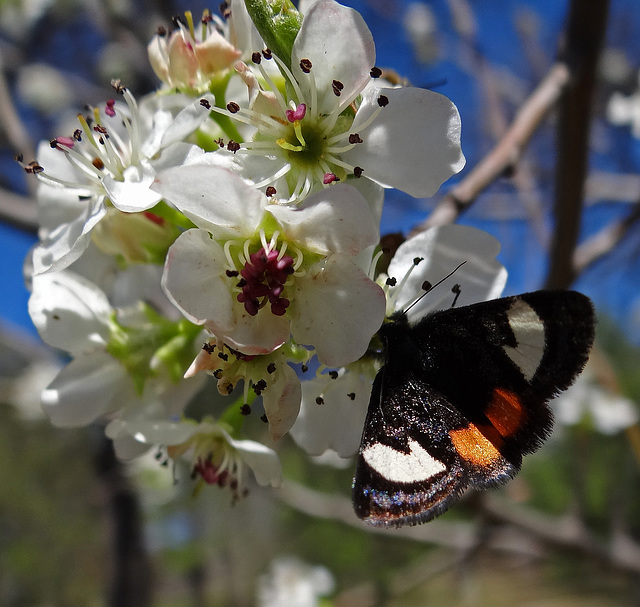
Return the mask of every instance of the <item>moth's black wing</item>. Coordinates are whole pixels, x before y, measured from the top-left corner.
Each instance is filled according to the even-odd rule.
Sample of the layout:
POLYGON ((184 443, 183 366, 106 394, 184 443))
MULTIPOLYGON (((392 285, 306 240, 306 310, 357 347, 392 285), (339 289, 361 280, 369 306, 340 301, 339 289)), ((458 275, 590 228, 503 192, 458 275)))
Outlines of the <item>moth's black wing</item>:
MULTIPOLYGON (((465 431, 469 422, 443 396, 415 377, 399 384, 391 380, 388 365, 379 372, 374 383, 371 400, 357 461, 353 487, 354 510, 359 517, 375 525, 392 526, 411 525, 426 522, 445 511, 474 480, 481 481, 473 466, 468 465, 459 454, 450 435, 451 430, 465 431)), ((486 459, 494 479, 508 478, 515 473, 514 468, 487 443, 490 455, 486 459)))
POLYGON ((357 463, 353 489, 354 508, 359 516, 375 524, 395 526, 425 522, 444 511, 469 484, 483 489, 513 477, 520 468, 522 455, 538 448, 551 429, 552 417, 546 401, 570 385, 584 366, 593 339, 595 319, 591 302, 580 293, 542 291, 435 313, 410 326, 403 318, 382 328, 381 333, 387 347, 386 362, 375 381, 357 463))

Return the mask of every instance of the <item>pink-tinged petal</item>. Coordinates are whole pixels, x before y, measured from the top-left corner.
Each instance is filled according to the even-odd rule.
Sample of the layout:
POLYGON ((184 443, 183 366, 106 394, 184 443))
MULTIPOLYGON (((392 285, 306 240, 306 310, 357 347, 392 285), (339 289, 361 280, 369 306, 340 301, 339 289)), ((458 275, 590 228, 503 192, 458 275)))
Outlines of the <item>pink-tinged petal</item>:
POLYGON ((106 209, 102 197, 89 199, 83 212, 71 221, 60 225, 49 233, 46 237, 33 251, 33 269, 34 275, 41 274, 45 272, 62 270, 70 265, 79 258, 89 245, 91 241, 91 231, 94 227, 106 214, 106 209))
POLYGON ((315 346, 319 361, 330 367, 340 367, 359 359, 366 351, 372 336, 381 326, 385 313, 386 302, 383 290, 369 278, 349 257, 342 255, 333 255, 324 262, 310 269, 306 275, 296 279, 296 293, 291 306, 291 332, 296 343, 315 346))
POLYGON ((33 289, 28 305, 31 318, 43 340, 50 345, 64 350, 74 355, 79 355, 100 346, 104 346, 109 338, 109 318, 113 311, 104 293, 87 279, 68 271, 33 276, 33 289))
POLYGON ((263 404, 266 416, 269 422, 269 431, 274 441, 278 440, 288 432, 294 423, 299 413, 302 394, 300 381, 295 372, 289 365, 281 363, 278 367, 278 378, 263 392, 263 404))
POLYGON ((234 321, 229 279, 225 274, 226 260, 222 247, 215 242, 205 230, 193 229, 182 233, 170 248, 167 255, 162 281, 162 286, 169 299, 180 309, 187 319, 196 324, 202 325, 208 320, 215 319, 216 324, 227 329, 234 327, 234 321))
POLYGON ((192 44, 183 37, 182 32, 176 30, 171 34, 168 44, 168 65, 169 77, 172 85, 194 87, 198 85, 198 62, 192 44))
POLYGON ((272 214, 282 225, 284 235, 301 247, 323 255, 338 252, 355 255, 367 247, 378 243, 379 239, 378 225, 365 200, 356 189, 346 184, 339 184, 311 196, 298 208, 275 205, 269 205, 266 210, 272 214))
POLYGON ((451 289, 456 284, 460 285, 460 293, 455 306, 462 306, 499 297, 506 283, 507 271, 496 258, 500 250, 500 243, 488 233, 471 227, 455 225, 447 225, 430 229, 407 240, 399 247, 389 266, 388 275, 395 278, 400 282, 407 271, 413 264, 414 258, 424 258, 412 272, 399 294, 390 291, 391 297, 396 297, 395 310, 403 310, 423 292, 422 285, 425 280, 434 284, 452 272, 461 262, 466 261, 454 274, 422 299, 409 313, 409 319, 417 319, 432 310, 450 307, 455 297, 451 289))
MULTIPOLYGON (((214 372, 218 367, 216 358, 211 356, 207 350, 201 349, 196 356, 185 373, 183 378, 187 379, 192 378, 202 371, 207 371, 214 372)), ((207 343, 215 343, 215 340, 211 340, 207 343)))
POLYGON ((259 80, 251 69, 243 61, 237 61, 234 66, 235 70, 247 88, 249 99, 249 108, 255 112, 269 116, 277 116, 281 114, 281 109, 276 94, 272 91, 263 89, 259 80))
POLYGON ((347 370, 336 379, 331 379, 327 374, 303 383, 302 388, 303 397, 300 413, 290 433, 296 443, 311 455, 320 455, 328 449, 332 449, 342 458, 353 456, 358 450, 369 402, 373 379, 347 370), (322 404, 316 403, 316 398, 322 396, 322 404))
POLYGON ((375 64, 375 47, 372 35, 360 14, 356 11, 331 0, 318 0, 304 16, 302 26, 294 42, 292 53, 292 70, 304 93, 304 102, 312 100, 310 79, 314 77, 318 100, 317 108, 308 108, 315 114, 330 114, 340 106, 345 107, 361 92, 370 79, 370 70, 375 64), (310 74, 305 74, 299 64, 302 59, 310 59, 312 66, 310 74), (334 80, 344 85, 338 97, 334 94, 334 80))
POLYGON ((199 65, 200 70, 206 78, 213 78, 217 72, 221 71, 230 67, 235 60, 239 59, 242 53, 225 39, 223 35, 214 30, 212 30, 201 43, 197 43, 195 47, 195 52, 199 65))
POLYGON ((205 324, 205 328, 223 340, 227 344, 245 354, 252 355, 263 355, 271 353, 287 341, 289 337, 289 319, 285 316, 276 316, 271 313, 269 306, 262 308, 256 316, 250 316, 239 302, 234 302, 235 324, 231 329, 226 329, 213 319, 205 324))
POLYGON ((229 170, 210 165, 193 164, 168 169, 157 175, 152 189, 173 204, 198 226, 207 230, 217 238, 239 238, 253 235, 262 218, 267 201, 266 196, 246 184, 236 175, 229 170))
POLYGON ((125 368, 115 359, 103 350, 96 350, 73 360, 64 368, 42 394, 41 398, 43 409, 54 425, 61 427, 75 427, 88 425, 100 417, 121 407, 126 403, 136 398, 132 382, 125 368))
POLYGON ((345 161, 364 170, 364 175, 383 185, 396 188, 415 197, 425 197, 433 195, 444 181, 461 170, 465 163, 460 144, 461 123, 457 108, 448 98, 428 90, 410 87, 393 89, 369 87, 363 95, 363 100, 350 131, 358 132, 363 141, 342 156, 345 161), (359 128, 374 112, 380 109, 378 102, 380 95, 389 100, 369 127, 359 128))

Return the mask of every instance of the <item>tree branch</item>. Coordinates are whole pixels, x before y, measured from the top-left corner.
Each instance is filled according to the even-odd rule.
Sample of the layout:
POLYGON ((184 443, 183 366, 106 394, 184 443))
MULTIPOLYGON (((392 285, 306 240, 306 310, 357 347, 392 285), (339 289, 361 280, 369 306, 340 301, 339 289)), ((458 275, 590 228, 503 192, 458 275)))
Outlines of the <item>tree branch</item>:
POLYGON ((557 139, 558 154, 556 168, 554 213, 555 223, 550 250, 549 272, 545 284, 546 288, 567 288, 575 278, 573 263, 573 255, 578 239, 588 164, 590 125, 592 116, 592 101, 596 80, 596 70, 605 35, 609 4, 608 0, 595 0, 588 2, 573 0, 570 4, 564 56, 572 75, 571 83, 560 100, 557 139))
POLYGON ((11 224, 23 230, 36 234, 38 230, 38 224, 37 209, 35 201, 31 198, 21 196, 6 190, 0 189, 0 221, 11 224))
POLYGON ((552 547, 569 549, 598 560, 621 571, 640 573, 640 546, 627 535, 612 534, 607 545, 597 542, 583 525, 580 518, 570 515, 555 518, 536 512, 503 504, 499 498, 488 496, 481 502, 483 512, 499 523, 513 525, 537 538, 552 547))
POLYGON ((469 524, 463 523, 451 523, 439 520, 417 527, 402 527, 398 529, 387 529, 383 527, 366 526, 356 517, 350 500, 338 495, 329 495, 303 486, 288 480, 277 493, 278 497, 288 505, 309 516, 335 520, 364 531, 389 535, 427 543, 431 543, 458 550, 469 550, 475 545, 475 533, 469 524))
POLYGON ((505 550, 514 553, 540 556, 540 546, 568 549, 590 558, 595 558, 621 571, 640 573, 640 546, 627 535, 614 533, 607 544, 597 541, 583 525, 580 519, 572 515, 553 517, 517 507, 499 498, 484 494, 469 494, 474 501, 480 511, 491 521, 497 522, 517 533, 517 539, 514 535, 494 530, 486 537, 481 525, 473 523, 451 522, 438 519, 423 525, 394 529, 366 526, 356 518, 349 500, 341 496, 324 494, 288 480, 278 494, 281 500, 290 506, 310 516, 334 520, 365 531, 437 545, 465 552, 472 552, 480 542, 492 549, 505 550))
MULTIPOLYGON (((142 514, 137 496, 124 474, 121 463, 116 458, 111 441, 102 435, 96 444, 94 463, 96 474, 101 483, 104 494, 104 505, 109 517, 112 531, 110 535, 113 544, 109 562, 111 566, 111 577, 107 603, 111 607, 146 607, 152 605, 152 571, 144 540, 142 514)), ((96 432, 102 432, 102 428, 96 428, 96 432)))

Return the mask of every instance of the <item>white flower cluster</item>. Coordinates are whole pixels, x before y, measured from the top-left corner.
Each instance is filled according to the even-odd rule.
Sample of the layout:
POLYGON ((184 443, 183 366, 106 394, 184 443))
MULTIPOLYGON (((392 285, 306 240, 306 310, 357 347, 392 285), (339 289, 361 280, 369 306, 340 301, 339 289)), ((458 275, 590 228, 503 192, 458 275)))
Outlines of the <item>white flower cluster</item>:
MULTIPOLYGON (((220 19, 205 12, 197 28, 190 13, 169 33, 163 29, 149 44, 149 60, 164 86, 139 102, 120 82, 113 83, 118 98, 79 116, 75 129, 41 146, 37 160, 23 167, 39 179, 40 241, 32 253, 30 314, 44 341, 69 353, 71 360, 41 396, 44 408, 57 426, 80 426, 102 419, 120 457, 131 458, 162 444, 171 457, 187 456, 199 481, 227 487, 238 494, 248 465, 261 485, 279 483, 280 465, 272 448, 241 437, 248 414, 261 407, 273 440, 289 433, 312 454, 332 448, 345 457, 355 451, 379 357, 371 343, 384 319, 418 295, 426 278, 439 279, 464 259, 469 261, 454 277, 465 284, 461 297, 466 303, 497 296, 505 282, 505 271, 495 260, 497 241, 471 228, 449 227, 421 234, 400 246, 385 274, 376 275, 384 188, 395 187, 417 197, 428 196, 465 164, 460 147, 460 120, 455 106, 442 95, 415 87, 395 88, 380 79, 372 36, 360 14, 331 0, 302 3, 301 13, 288 6, 290 45, 279 29, 282 18, 260 21, 240 0, 231 0, 220 19), (208 372, 216 378, 219 394, 230 395, 229 407, 192 418, 184 411, 203 384, 208 372), (271 51, 263 40, 284 41, 271 51)), ((441 303, 451 306, 445 284, 441 303)), ((422 315, 426 310, 416 305, 411 314, 422 315)))

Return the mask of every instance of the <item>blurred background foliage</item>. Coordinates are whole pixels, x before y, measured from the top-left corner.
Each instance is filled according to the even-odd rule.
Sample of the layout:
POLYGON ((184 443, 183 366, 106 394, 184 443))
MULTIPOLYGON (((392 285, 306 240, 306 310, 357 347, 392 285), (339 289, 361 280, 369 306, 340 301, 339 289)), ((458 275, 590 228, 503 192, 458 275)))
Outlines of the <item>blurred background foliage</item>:
MULTIPOLYGON (((125 466, 115 461, 100 428, 59 431, 40 415, 37 396, 62 363, 39 343, 27 316, 21 262, 35 240, 33 187, 12 159, 17 150, 32 158, 38 141, 55 136, 57 126, 87 103, 111 97, 110 79, 120 77, 138 97, 158 85, 146 59, 146 44, 157 28, 187 8, 197 15, 204 7, 202 0, 1 0, 0 5, 0 196, 2 263, 0 385, 0 605, 12 606, 251 606, 475 606, 620 607, 640 604, 640 431, 631 416, 640 400, 640 262, 637 214, 640 197, 640 145, 632 130, 640 127, 638 89, 640 7, 635 0, 612 0, 594 97, 581 243, 616 225, 604 254, 592 249, 575 285, 595 300, 600 318, 592 384, 604 388, 602 394, 589 387, 591 414, 579 414, 567 425, 559 403, 557 430, 541 451, 526 458, 521 475, 498 492, 467 495, 453 510, 426 526, 384 532, 363 527, 352 514, 349 497, 353 466, 328 455, 311 460, 286 437, 278 446, 288 482, 281 491, 252 487, 248 497, 232 505, 229 493, 208 486, 195 498, 190 483, 173 483, 175 472, 162 465, 163 455, 152 453, 141 462, 125 466), (595 412, 597 407, 615 428, 604 427, 595 412), (621 111, 611 113, 615 97, 621 111)), ((501 141, 519 109, 552 66, 564 38, 569 2, 554 0, 432 0, 356 0, 345 2, 361 11, 376 38, 379 66, 395 69, 399 76, 448 95, 460 108, 467 168, 432 200, 415 200, 393 192, 387 197, 382 232, 407 231, 425 219, 447 193, 501 141)), ((540 125, 519 164, 493 182, 459 220, 494 233, 504 245, 501 259, 510 271, 508 293, 540 288, 548 272, 558 117, 554 112, 540 125)), ((570 406, 588 408, 584 398, 570 406)))

